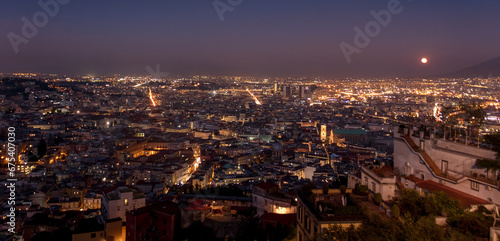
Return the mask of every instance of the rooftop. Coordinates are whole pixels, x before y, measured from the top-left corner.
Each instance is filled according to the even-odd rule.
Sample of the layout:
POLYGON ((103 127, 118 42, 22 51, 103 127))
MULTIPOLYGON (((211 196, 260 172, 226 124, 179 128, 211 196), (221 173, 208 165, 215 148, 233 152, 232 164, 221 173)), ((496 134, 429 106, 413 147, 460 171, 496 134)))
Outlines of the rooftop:
POLYGON ((470 207, 471 205, 478 204, 489 204, 489 202, 480 198, 474 196, 469 194, 449 187, 442 184, 440 184, 430 180, 424 180, 426 181, 422 181, 416 182, 417 186, 421 187, 421 188, 429 191, 432 192, 442 191, 449 195, 451 198, 458 199, 463 207, 470 207))
POLYGON ((365 135, 367 134, 366 130, 360 129, 335 129, 333 130, 334 134, 347 135, 365 135))

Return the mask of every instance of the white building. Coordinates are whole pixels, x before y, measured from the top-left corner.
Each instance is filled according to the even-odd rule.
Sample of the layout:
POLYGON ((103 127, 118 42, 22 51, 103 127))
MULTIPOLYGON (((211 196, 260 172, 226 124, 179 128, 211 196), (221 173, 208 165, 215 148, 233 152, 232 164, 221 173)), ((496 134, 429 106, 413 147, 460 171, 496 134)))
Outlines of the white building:
POLYGON ((375 167, 372 169, 362 166, 361 169, 361 173, 360 184, 367 186, 369 190, 376 194, 376 193, 380 193, 384 201, 392 200, 395 196, 395 192, 397 187, 396 184, 396 177, 392 171, 393 170, 389 167, 384 166, 380 167, 375 167))
POLYGON ((102 199, 102 213, 106 220, 108 219, 121 218, 122 220, 126 220, 126 212, 130 210, 134 210, 145 206, 146 202, 143 193, 139 190, 132 187, 123 186, 121 187, 115 187, 110 190, 104 191, 102 199))
POLYGON ((265 183, 254 184, 252 191, 252 206, 256 207, 258 215, 261 216, 265 213, 269 213, 286 214, 296 213, 296 202, 293 198, 282 193, 278 191, 278 185, 271 183, 267 182, 265 183))
POLYGON ((399 174, 408 176, 412 175, 422 180, 430 180, 444 185, 487 201, 491 203, 500 204, 500 191, 495 173, 487 173, 486 169, 473 166, 477 159, 495 159, 495 154, 493 151, 435 138, 431 135, 426 137, 423 132, 419 132, 407 129, 399 130, 396 126, 394 136, 394 170, 399 174))

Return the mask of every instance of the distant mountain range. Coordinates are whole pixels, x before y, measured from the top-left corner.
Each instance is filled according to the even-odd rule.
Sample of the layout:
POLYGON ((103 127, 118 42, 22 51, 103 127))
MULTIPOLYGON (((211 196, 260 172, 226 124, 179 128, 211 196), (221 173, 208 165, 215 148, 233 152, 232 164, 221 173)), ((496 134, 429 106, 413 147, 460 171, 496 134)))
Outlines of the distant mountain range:
POLYGON ((432 77, 451 78, 468 78, 481 77, 485 78, 490 77, 500 77, 500 56, 495 58, 476 65, 451 72, 434 76, 432 77))

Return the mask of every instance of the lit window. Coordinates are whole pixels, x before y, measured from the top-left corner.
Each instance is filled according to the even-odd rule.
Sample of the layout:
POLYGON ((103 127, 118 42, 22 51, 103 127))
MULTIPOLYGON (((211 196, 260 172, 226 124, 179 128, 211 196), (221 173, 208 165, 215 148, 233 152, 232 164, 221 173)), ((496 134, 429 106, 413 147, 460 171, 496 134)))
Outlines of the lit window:
POLYGON ((125 199, 125 206, 128 206, 128 199, 125 199))

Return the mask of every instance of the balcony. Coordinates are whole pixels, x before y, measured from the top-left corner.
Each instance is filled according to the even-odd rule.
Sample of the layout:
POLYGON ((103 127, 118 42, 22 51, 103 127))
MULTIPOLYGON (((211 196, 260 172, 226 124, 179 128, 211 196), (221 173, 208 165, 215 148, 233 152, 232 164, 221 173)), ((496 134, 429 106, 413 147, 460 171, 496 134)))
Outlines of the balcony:
POLYGON ((465 171, 464 173, 463 171, 463 176, 479 181, 500 187, 498 179, 488 177, 484 174, 478 174, 474 172, 470 171, 465 171))
POLYGON ((432 159, 425 151, 420 149, 414 142, 411 138, 411 137, 407 135, 403 135, 403 138, 405 141, 411 148, 414 152, 419 154, 422 159, 436 176, 438 176, 454 181, 458 181, 458 178, 454 177, 451 176, 446 173, 442 173, 442 172, 435 163, 432 159))

